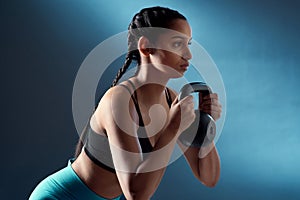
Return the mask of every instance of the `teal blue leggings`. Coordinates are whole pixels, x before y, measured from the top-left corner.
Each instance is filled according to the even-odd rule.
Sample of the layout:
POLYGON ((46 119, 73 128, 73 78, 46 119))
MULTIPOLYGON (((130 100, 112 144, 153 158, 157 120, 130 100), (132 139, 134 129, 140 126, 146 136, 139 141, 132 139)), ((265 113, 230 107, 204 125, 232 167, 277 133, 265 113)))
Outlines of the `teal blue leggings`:
MULTIPOLYGON (((30 196, 28 200, 88 200, 108 200, 100 196, 99 196, 88 188, 81 180, 74 171, 71 166, 71 161, 69 161, 68 166, 49 176, 39 183, 30 196)), ((113 200, 121 200, 126 198, 122 195, 120 196, 113 200)))

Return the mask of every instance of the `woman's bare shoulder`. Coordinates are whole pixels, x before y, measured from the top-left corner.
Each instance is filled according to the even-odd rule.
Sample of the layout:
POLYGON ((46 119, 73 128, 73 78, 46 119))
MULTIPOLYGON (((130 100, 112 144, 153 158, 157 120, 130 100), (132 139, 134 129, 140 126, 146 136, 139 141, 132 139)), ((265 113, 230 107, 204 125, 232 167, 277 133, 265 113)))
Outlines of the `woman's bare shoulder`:
POLYGON ((97 107, 97 110, 110 109, 110 108, 114 102, 120 102, 125 100, 125 97, 129 98, 129 93, 124 87, 117 85, 119 86, 110 87, 112 88, 108 89, 100 100, 97 107))

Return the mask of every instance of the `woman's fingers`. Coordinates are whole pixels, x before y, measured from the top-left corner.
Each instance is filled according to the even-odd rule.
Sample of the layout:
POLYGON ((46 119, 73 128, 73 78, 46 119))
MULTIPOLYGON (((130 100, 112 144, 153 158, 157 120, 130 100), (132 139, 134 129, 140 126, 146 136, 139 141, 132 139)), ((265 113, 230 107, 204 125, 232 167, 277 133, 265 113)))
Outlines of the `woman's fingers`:
POLYGON ((203 100, 210 99, 218 99, 218 94, 216 93, 210 93, 212 94, 205 95, 203 98, 203 100))
POLYGON ((222 105, 219 103, 218 96, 216 93, 212 93, 212 94, 207 95, 203 97, 201 102, 200 103, 199 108, 200 110, 209 114, 216 120, 220 118, 222 110, 222 105))

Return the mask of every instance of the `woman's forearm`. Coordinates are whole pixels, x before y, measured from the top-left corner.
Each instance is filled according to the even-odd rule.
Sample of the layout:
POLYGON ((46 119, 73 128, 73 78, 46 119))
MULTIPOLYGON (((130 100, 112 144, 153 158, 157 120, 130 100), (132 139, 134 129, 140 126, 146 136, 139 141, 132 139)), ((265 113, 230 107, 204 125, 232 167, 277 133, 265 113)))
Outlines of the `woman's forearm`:
POLYGON ((198 157, 199 157, 198 166, 199 174, 199 178, 201 182, 205 185, 209 187, 214 187, 218 181, 220 176, 220 161, 218 153, 216 148, 214 144, 212 142, 212 145, 207 147, 201 148, 200 149, 198 157))
POLYGON ((156 143, 152 152, 147 155, 137 168, 135 175, 131 177, 130 182, 130 190, 131 196, 135 197, 132 199, 148 199, 153 195, 157 188, 162 178, 166 168, 168 164, 177 140, 177 136, 174 136, 174 130, 165 130, 161 135, 161 136, 156 143))

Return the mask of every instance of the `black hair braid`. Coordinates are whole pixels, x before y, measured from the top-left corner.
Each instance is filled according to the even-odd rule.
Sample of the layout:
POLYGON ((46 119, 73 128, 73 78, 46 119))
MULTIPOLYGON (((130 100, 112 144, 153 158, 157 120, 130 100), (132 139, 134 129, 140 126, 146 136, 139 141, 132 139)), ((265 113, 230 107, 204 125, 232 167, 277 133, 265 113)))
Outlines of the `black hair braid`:
POLYGON ((132 61, 132 53, 130 52, 129 51, 126 57, 124 65, 120 68, 111 86, 111 87, 115 86, 126 71, 130 65, 132 61))
POLYGON ((133 19, 128 28, 128 52, 126 56, 124 65, 120 68, 111 86, 111 87, 115 86, 129 67, 133 59, 134 60, 136 60, 140 65, 140 56, 137 45, 137 38, 140 38, 135 34, 137 34, 135 30, 136 30, 137 27, 135 23, 133 23, 133 22, 136 17, 136 14, 133 19))

